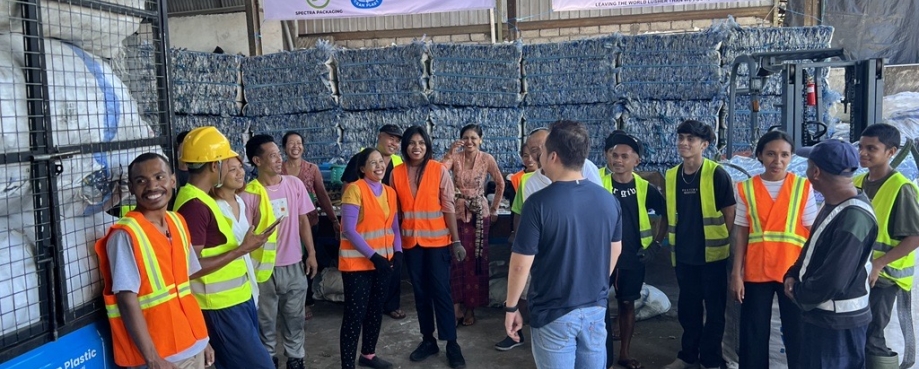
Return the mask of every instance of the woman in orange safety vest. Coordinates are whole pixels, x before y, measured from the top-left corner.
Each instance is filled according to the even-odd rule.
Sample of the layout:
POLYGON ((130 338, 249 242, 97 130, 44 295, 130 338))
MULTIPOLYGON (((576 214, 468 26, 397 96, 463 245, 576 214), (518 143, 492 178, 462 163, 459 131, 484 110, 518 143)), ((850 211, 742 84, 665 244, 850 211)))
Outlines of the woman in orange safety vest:
POLYGON ((389 368, 393 365, 374 354, 380 331, 383 309, 384 289, 393 273, 392 264, 401 265, 402 245, 399 237, 398 206, 395 189, 381 183, 387 164, 378 150, 370 148, 361 151, 356 157, 357 181, 345 189, 342 199, 342 236, 339 254, 339 269, 342 273, 345 299, 345 307, 340 333, 340 352, 342 369, 354 369, 357 344, 363 327, 363 343, 359 360, 361 366, 376 368, 389 368))
POLYGON ((807 179, 788 172, 787 168, 794 154, 794 145, 790 135, 781 131, 770 131, 761 137, 755 148, 756 158, 765 166, 765 172, 737 184, 737 203, 735 221, 735 253, 730 282, 730 295, 741 304, 740 328, 739 367, 747 369, 765 369, 770 367, 769 349, 773 295, 777 294, 787 361, 790 369, 798 368, 798 358, 802 347, 800 327, 800 311, 784 293, 783 276, 799 256, 818 211, 811 186, 807 179))
POLYGON ((432 159, 432 141, 425 128, 413 125, 404 132, 400 146, 405 163, 393 169, 390 180, 398 196, 400 208, 402 246, 405 251, 405 261, 412 283, 419 323, 423 341, 410 356, 411 361, 421 361, 439 352, 437 341, 434 337, 435 317, 439 340, 447 340, 446 355, 451 368, 464 367, 465 363, 457 339, 450 285, 450 274, 451 256, 462 262, 467 256, 461 243, 457 229, 454 202, 455 192, 452 179, 446 167, 432 159))

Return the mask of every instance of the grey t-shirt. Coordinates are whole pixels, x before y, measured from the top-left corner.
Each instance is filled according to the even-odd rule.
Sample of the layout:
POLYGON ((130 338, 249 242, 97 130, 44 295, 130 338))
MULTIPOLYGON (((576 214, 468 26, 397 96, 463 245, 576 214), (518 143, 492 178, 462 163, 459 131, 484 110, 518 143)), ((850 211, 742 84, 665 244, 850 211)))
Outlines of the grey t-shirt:
MULTIPOLYGON (((110 266, 112 278, 112 293, 125 292, 137 293, 141 284, 139 271, 133 251, 132 239, 125 230, 115 229, 111 234, 106 244, 106 250, 110 266)), ((169 362, 176 363, 191 358, 203 351, 209 342, 207 337, 198 341, 187 349, 165 358, 169 362)), ((189 277, 201 269, 197 256, 193 249, 189 246, 188 258, 189 262, 189 277)))

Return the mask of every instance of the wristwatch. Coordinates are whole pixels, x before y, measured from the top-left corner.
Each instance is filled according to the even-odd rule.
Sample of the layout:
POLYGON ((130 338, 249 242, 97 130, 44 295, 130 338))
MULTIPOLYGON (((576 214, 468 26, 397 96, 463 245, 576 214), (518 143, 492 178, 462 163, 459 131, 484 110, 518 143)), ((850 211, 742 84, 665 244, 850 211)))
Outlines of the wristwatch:
POLYGON ((507 306, 506 301, 504 304, 504 311, 507 313, 514 313, 518 311, 518 306, 507 306))

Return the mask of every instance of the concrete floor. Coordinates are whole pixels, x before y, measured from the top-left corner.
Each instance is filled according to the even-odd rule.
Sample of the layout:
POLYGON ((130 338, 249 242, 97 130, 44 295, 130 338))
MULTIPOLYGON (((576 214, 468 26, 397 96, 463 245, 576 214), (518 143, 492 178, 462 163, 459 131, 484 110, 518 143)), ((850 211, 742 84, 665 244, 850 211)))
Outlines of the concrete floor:
MULTIPOLYGON (((679 349, 679 338, 682 331, 677 321, 675 312, 677 287, 673 269, 669 263, 669 254, 661 251, 647 269, 646 282, 660 289, 670 297, 674 307, 666 314, 637 323, 632 346, 632 355, 643 363, 646 368, 659 368, 671 362, 679 349)), ((493 345, 504 337, 503 310, 495 308, 476 309, 477 324, 458 328, 458 341, 462 348, 469 369, 488 368, 515 368, 524 369, 535 368, 529 344, 504 352, 495 351, 493 345)), ((412 363, 408 357, 420 341, 412 291, 409 281, 405 278, 402 289, 402 306, 407 315, 405 319, 395 320, 387 316, 383 316, 383 325, 376 353, 394 364, 396 368, 449 368, 444 353, 445 342, 440 343, 441 353, 420 363, 412 363)), ((342 316, 341 304, 319 301, 313 308, 314 318, 307 322, 306 335, 306 367, 313 369, 340 368, 339 347, 339 332, 342 316)), ((507 260, 509 248, 506 244, 490 246, 490 260, 507 260)), ((611 313, 615 313, 615 300, 613 300, 611 313)))

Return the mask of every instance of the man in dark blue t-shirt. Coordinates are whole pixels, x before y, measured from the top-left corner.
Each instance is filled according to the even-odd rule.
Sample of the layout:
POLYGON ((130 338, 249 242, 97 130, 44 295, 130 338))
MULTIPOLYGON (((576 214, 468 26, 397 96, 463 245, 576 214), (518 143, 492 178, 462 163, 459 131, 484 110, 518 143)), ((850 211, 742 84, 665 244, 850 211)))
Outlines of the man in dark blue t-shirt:
POLYGON ((517 305, 528 275, 533 271, 528 299, 531 318, 532 351, 538 367, 556 367, 597 369, 604 368, 607 357, 605 347, 606 331, 605 320, 608 297, 608 282, 621 250, 621 221, 619 204, 604 188, 585 179, 581 171, 590 146, 587 130, 582 124, 570 121, 557 121, 550 126, 550 132, 541 150, 540 161, 546 176, 552 180, 552 184, 528 198, 524 205, 510 263, 505 325, 509 337, 519 341, 518 331, 523 323, 517 305))

